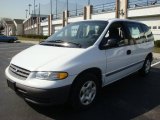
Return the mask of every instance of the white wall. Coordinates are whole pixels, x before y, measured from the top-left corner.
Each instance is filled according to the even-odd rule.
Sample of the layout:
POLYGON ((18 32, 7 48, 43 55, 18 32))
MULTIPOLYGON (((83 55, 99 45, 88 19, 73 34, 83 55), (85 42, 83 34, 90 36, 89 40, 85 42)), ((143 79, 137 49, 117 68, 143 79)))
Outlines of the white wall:
POLYGON ((143 16, 147 16, 160 15, 160 7, 158 4, 157 6, 143 7, 142 8, 130 9, 128 11, 128 17, 134 17, 143 16))
POLYGON ((115 12, 107 12, 109 13, 96 14, 92 15, 91 18, 96 20, 97 19, 108 19, 115 18, 115 12))
POLYGON ((72 17, 68 19, 69 24, 70 23, 80 21, 84 20, 83 17, 83 16, 79 17, 72 17))
POLYGON ((23 33, 23 24, 17 24, 16 27, 16 35, 22 35, 23 33))
POLYGON ((47 36, 48 34, 48 26, 43 26, 42 29, 42 34, 47 36))

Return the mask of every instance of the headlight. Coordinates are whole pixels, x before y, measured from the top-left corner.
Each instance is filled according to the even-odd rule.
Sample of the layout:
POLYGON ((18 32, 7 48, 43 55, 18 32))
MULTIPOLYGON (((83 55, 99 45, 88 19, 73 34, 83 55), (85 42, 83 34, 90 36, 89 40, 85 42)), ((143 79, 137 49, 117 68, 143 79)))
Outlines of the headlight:
POLYGON ((68 77, 68 73, 64 72, 34 72, 31 76, 31 78, 33 78, 45 80, 60 80, 64 79, 68 77))

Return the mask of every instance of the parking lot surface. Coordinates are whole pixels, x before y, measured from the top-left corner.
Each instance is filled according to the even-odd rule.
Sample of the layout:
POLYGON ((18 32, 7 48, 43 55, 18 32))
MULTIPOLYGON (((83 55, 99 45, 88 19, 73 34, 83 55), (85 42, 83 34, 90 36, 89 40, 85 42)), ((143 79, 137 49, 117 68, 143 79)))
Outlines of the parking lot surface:
MULTIPOLYGON (((137 120, 160 120, 160 63, 153 66, 149 75, 145 77, 141 77, 136 73, 118 81, 104 88, 103 88, 101 96, 97 104, 88 110, 77 112, 74 111, 67 106, 61 105, 58 106, 42 107, 26 103, 23 99, 16 95, 14 91, 7 87, 6 79, 4 72, 6 67, 8 66, 11 59, 14 55, 27 48, 33 45, 28 43, 0 43, 0 120, 53 120, 51 119, 60 120, 117 120, 128 120, 132 119, 137 120)), ((160 61, 160 60, 156 59, 155 58, 154 63, 160 61)))

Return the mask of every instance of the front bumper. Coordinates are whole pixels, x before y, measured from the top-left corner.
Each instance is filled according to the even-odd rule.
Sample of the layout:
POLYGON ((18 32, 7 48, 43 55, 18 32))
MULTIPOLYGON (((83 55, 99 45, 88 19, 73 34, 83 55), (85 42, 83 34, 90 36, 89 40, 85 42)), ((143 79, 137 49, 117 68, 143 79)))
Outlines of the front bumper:
POLYGON ((65 103, 67 101, 70 91, 70 90, 71 82, 70 84, 71 79, 69 79, 61 81, 54 81, 36 80, 37 79, 29 80, 22 80, 12 76, 10 73, 8 67, 5 72, 7 80, 8 86, 13 89, 16 93, 22 97, 27 101, 37 104, 42 105, 59 104, 65 103))
POLYGON ((62 87, 58 88, 48 89, 44 89, 34 88, 22 85, 11 80, 7 79, 8 86, 16 92, 16 93, 27 101, 35 104, 44 105, 61 104, 66 102, 68 98, 70 90, 70 86, 69 85, 67 86, 62 87))

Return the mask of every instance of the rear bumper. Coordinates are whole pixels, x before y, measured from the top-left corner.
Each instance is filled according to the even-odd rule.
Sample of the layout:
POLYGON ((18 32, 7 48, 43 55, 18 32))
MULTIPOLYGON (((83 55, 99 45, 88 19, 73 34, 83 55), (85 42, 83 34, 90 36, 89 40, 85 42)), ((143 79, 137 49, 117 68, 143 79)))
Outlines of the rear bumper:
POLYGON ((7 79, 8 86, 14 90, 18 95, 22 97, 27 101, 35 104, 42 105, 48 105, 61 104, 66 102, 68 98, 70 90, 70 85, 57 88, 47 89, 32 88, 32 87, 25 86, 21 84, 14 82, 11 80, 7 79))

